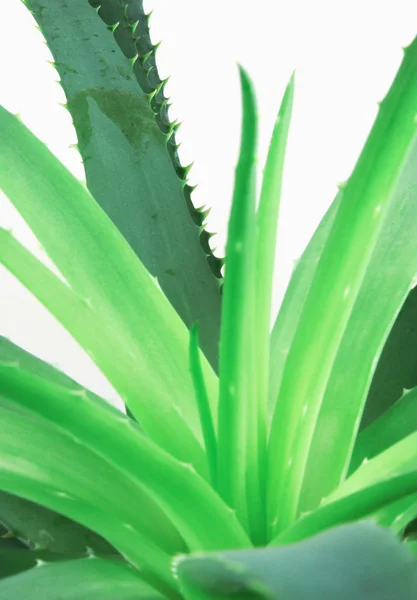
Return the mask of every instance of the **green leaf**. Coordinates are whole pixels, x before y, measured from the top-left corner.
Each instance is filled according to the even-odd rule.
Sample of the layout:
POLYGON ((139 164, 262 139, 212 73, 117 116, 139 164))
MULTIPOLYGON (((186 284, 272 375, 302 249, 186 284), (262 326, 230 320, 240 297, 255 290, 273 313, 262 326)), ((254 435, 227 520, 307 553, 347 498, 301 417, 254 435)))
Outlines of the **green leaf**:
MULTIPOLYGON (((406 297, 416 272, 417 241, 414 235, 397 242, 392 249, 393 233, 417 220, 410 218, 410 203, 415 213, 415 204, 398 195, 398 185, 415 139, 417 106, 417 39, 405 52, 404 60, 389 93, 381 105, 377 119, 356 167, 343 192, 341 203, 314 278, 287 360, 271 430, 269 517, 277 532, 291 524, 300 512, 318 505, 321 498, 336 487, 345 474, 373 370, 373 364, 406 297), (378 300, 377 313, 373 295, 375 280, 384 291, 378 300), (384 256, 384 269, 375 270, 374 257, 384 256), (340 374, 347 375, 342 385, 340 374)), ((413 167, 413 181, 407 185, 413 187, 416 173, 413 167)))
POLYGON ((30 545, 33 549, 44 550, 60 554, 86 554, 88 547, 97 554, 117 554, 116 550, 104 539, 88 529, 55 512, 11 494, 0 492, 0 521, 18 538, 30 545))
MULTIPOLYGON (((378 410, 375 396, 367 397, 373 374, 386 339, 406 298, 417 271, 417 240, 413 234, 417 220, 416 202, 417 194, 417 180, 415 167, 417 160, 417 142, 415 142, 402 172, 392 200, 392 205, 388 211, 351 316, 343 336, 324 395, 312 443, 300 500, 299 511, 309 510, 319 503, 321 498, 328 494, 346 477, 350 458, 364 405, 368 404, 368 421, 371 414, 375 416, 384 409, 383 404, 378 410)), ((404 354, 398 351, 399 342, 390 348, 390 355, 397 352, 400 357, 404 354)), ((412 371, 409 357, 404 363, 406 370, 412 371)), ((397 381, 403 376, 404 370, 400 369, 396 375, 397 381)), ((394 402, 397 395, 392 395, 390 402, 394 402)), ((391 359, 394 367, 398 359, 391 359)), ((387 395, 392 388, 387 387, 387 395)), ((410 346, 408 350, 412 354, 410 346)))
POLYGON ((417 494, 417 470, 414 469, 369 486, 342 498, 321 506, 313 511, 302 516, 290 527, 278 535, 270 544, 277 545, 284 543, 290 543, 304 539, 334 526, 373 516, 379 510, 384 508, 389 504, 417 494))
MULTIPOLYGON (((54 383, 55 382, 73 392, 74 393, 82 393, 91 397, 102 400, 99 396, 86 388, 71 378, 58 368, 44 361, 23 349, 4 336, 0 336, 0 362, 18 363, 26 371, 54 383)), ((1 236, 5 230, 0 230, 1 236)))
POLYGON ((275 407, 289 351, 299 323, 305 303, 307 298, 319 263, 320 257, 324 249, 331 231, 336 215, 340 205, 342 192, 340 191, 330 206, 299 260, 297 262, 286 291, 271 333, 270 342, 270 368, 268 409, 271 416, 275 407))
POLYGON ((322 502, 328 503, 345 496, 353 493, 368 486, 410 469, 417 465, 417 432, 414 432, 387 449, 370 460, 365 459, 359 468, 337 488, 328 496, 322 502))
POLYGON ((259 468, 259 449, 256 396, 253 392, 256 388, 253 355, 254 350, 251 328, 254 313, 253 288, 256 199, 256 153, 257 131, 256 103, 252 85, 245 71, 240 67, 240 74, 243 108, 240 154, 236 168, 233 200, 229 224, 226 251, 225 281, 223 291, 219 362, 220 381, 219 389, 218 438, 218 489, 227 504, 236 511, 241 522, 246 525, 255 518, 259 522, 260 489, 259 468), (247 514, 251 509, 256 509, 257 515, 247 514), (251 498, 247 497, 246 489, 250 490, 251 498), (252 484, 247 484, 247 477, 252 484))
MULTIPOLYGON (((40 562, 52 562, 67 561, 79 558, 84 558, 88 555, 92 556, 92 549, 85 549, 84 553, 74 554, 63 554, 40 550, 33 550, 29 549, 16 538, 8 537, 0 538, 0 580, 35 567, 40 562)), ((110 560, 118 560, 125 562, 121 557, 113 556, 110 560)))
POLYGON ((377 511, 372 515, 372 519, 383 526, 388 527, 393 531, 406 537, 406 531, 411 522, 417 517, 417 493, 389 504, 377 511))
MULTIPOLYGON (((85 447, 80 440, 37 417, 10 409, 11 402, 5 398, 4 389, 0 396, 0 414, 2 425, 2 434, 0 438, 0 489, 38 503, 79 522, 105 538, 128 560, 140 569, 142 574, 162 590, 173 588, 169 567, 169 556, 152 541, 152 529, 158 525, 147 522, 147 515, 138 509, 143 494, 141 488, 107 462, 85 447), (132 498, 138 499, 132 503, 132 498)), ((31 395, 31 402, 35 401, 37 396, 31 395)))
MULTIPOLYGON (((386 411, 390 409, 395 402, 399 401, 405 390, 409 390, 417 385, 417 286, 409 292, 406 300, 401 309, 386 341, 375 371, 367 398, 361 422, 361 429, 365 428, 386 411)), ((408 192, 413 199, 415 194, 411 188, 408 192)), ((401 240, 407 236, 405 230, 401 236, 401 240)))
MULTIPOLYGON (((252 279, 254 302, 253 319, 247 318, 245 327, 252 326, 253 339, 248 342, 255 350, 251 359, 254 363, 256 387, 252 393, 258 401, 250 403, 254 406, 248 417, 249 436, 253 427, 257 425, 257 446, 254 453, 254 459, 259 461, 259 468, 253 469, 255 482, 248 480, 248 489, 256 486, 256 476, 260 481, 260 502, 252 519, 255 539, 258 544, 264 544, 266 540, 265 506, 266 500, 267 454, 267 435, 268 427, 267 404, 270 364, 270 342, 271 312, 276 244, 285 153, 291 117, 294 91, 294 80, 292 76, 285 91, 273 132, 264 170, 259 204, 256 216, 255 245, 255 265, 251 272, 247 269, 246 277, 249 283, 252 279)), ((249 505, 253 504, 250 498, 249 505)))
MULTIPOLYGON (((54 313, 57 317, 87 351, 115 388, 148 434, 160 445, 182 460, 193 463, 204 476, 208 474, 206 458, 203 451, 201 430, 188 364, 188 332, 175 311, 124 239, 87 191, 27 129, 4 109, 0 109, 0 160, 3 166, 0 175, 0 185, 38 237, 50 257, 60 270, 70 287, 64 284, 14 240, 11 235, 3 231, 0 246, 0 261, 54 313), (118 361, 113 360, 117 348, 118 361)), ((203 356, 202 365, 213 414, 216 414, 217 378, 203 356)))
POLYGON ((413 600, 417 593, 417 563, 409 550, 395 538, 392 533, 376 526, 371 522, 364 522, 333 529, 303 542, 285 547, 276 547, 218 554, 183 557, 176 561, 180 587, 188 600, 225 600, 235 598, 242 600, 349 600, 413 600))
POLYGON ((250 542, 235 516, 206 481, 197 474, 192 465, 179 462, 160 448, 138 430, 134 421, 104 401, 72 393, 57 384, 43 380, 17 366, 0 364, 0 390, 13 404, 56 425, 114 468, 134 486, 134 495, 143 505, 143 512, 137 510, 136 506, 132 507, 137 513, 135 521, 139 526, 138 531, 148 531, 150 539, 155 540, 158 534, 158 544, 163 545, 164 529, 171 523, 176 527, 190 549, 236 547, 246 547, 250 542), (202 516, 210 513, 210 528, 202 516), (169 520, 165 519, 158 507, 165 513, 169 520))
POLYGON ((107 560, 88 558, 53 564, 42 564, 25 572, 0 581, 0 600, 10 600, 14 598, 24 598, 28 600, 112 600, 162 600, 166 598, 180 598, 176 595, 166 596, 160 594, 142 581, 137 572, 127 566, 107 560))
POLYGON ((24 0, 37 21, 53 55, 77 134, 79 148, 83 158, 88 188, 96 200, 116 225, 151 274, 156 277, 163 291, 188 327, 199 320, 202 346, 213 366, 217 365, 220 319, 220 274, 218 262, 205 242, 208 233, 202 229, 203 215, 192 206, 190 186, 186 185, 186 170, 180 166, 171 125, 163 122, 167 119, 166 101, 163 97, 163 85, 159 79, 152 56, 139 56, 133 66, 132 61, 143 48, 144 37, 148 32, 141 2, 121 2, 117 0, 102 2, 98 13, 84 0, 24 0), (110 25, 118 24, 113 35, 100 16, 110 25), (209 262, 218 270, 217 278, 212 271, 209 262))
POLYGON ((359 433, 354 447, 349 469, 349 474, 353 473, 363 461, 371 459, 409 435, 417 431, 417 387, 412 390, 406 391, 400 399, 391 406, 391 408, 359 433))
POLYGON ((190 368, 193 380, 196 400, 198 407, 205 445, 205 449, 207 457, 211 482, 212 486, 216 486, 217 476, 217 443, 213 419, 210 407, 199 355, 199 338, 198 325, 196 324, 190 329, 190 368))

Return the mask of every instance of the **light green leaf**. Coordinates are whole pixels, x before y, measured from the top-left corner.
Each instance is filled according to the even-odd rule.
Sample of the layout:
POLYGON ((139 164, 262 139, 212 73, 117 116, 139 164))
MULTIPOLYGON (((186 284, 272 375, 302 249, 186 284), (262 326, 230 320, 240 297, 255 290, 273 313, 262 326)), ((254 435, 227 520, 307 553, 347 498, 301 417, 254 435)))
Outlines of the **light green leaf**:
POLYGON ((259 474, 259 441, 257 416, 256 385, 254 366, 254 351, 251 327, 254 315, 253 288, 256 199, 256 161, 257 126, 256 103, 252 85, 245 71, 240 69, 243 110, 240 154, 236 168, 233 200, 229 224, 226 251, 225 281, 223 291, 219 362, 220 383, 219 388, 218 437, 218 489, 227 504, 236 511, 241 522, 259 530, 261 493, 259 474), (247 485, 247 477, 253 485, 247 485), (248 514, 253 509, 257 514, 248 514), (246 495, 250 489, 250 500, 246 495))
POLYGON ((137 511, 136 522, 141 519, 140 532, 145 527, 153 541, 159 529, 158 543, 162 543, 159 536, 163 538, 167 520, 158 508, 159 505, 184 539, 190 549, 236 547, 246 547, 250 542, 235 516, 206 481, 197 474, 192 465, 180 462, 161 449, 138 430, 134 421, 105 402, 82 395, 74 394, 57 384, 39 378, 15 365, 8 366, 0 363, 0 391, 15 405, 47 420, 75 439, 118 471, 134 486, 137 502, 147 503, 142 512, 137 510, 137 505, 131 508, 137 511), (202 516, 210 513, 210 528, 202 516))
POLYGON ((389 528, 397 534, 405 535, 405 532, 410 523, 417 517, 417 494, 415 494, 389 504, 377 511, 372 515, 372 519, 381 525, 389 528))
MULTIPOLYGON (((0 160, 3 166, 0 175, 0 185, 41 241, 46 251, 68 282, 70 290, 3 231, 0 247, 0 261, 18 277, 51 310, 60 310, 59 320, 66 319, 65 325, 85 349, 114 386, 145 430, 156 442, 181 459, 193 463, 203 475, 207 475, 207 463, 202 447, 202 435, 188 365, 188 332, 173 308, 118 231, 86 190, 59 162, 18 120, 5 110, 0 109, 0 160), (113 359, 117 348, 118 361, 113 359), (101 334, 94 333, 99 326, 101 334)), ((203 356, 202 365, 213 414, 216 414, 217 379, 203 356)))
POLYGON ((303 542, 285 547, 276 547, 218 554, 192 555, 177 560, 177 572, 182 590, 187 600, 225 600, 235 598, 242 600, 343 600, 413 600, 417 593, 417 563, 409 550, 395 538, 392 533, 376 526, 369 521, 333 529, 303 542))
POLYGON ((211 485, 216 486, 217 476, 217 443, 213 419, 210 407, 199 355, 199 336, 198 325, 196 324, 190 328, 190 368, 194 385, 196 401, 198 407, 209 469, 211 485))
POLYGON ((349 474, 353 473, 363 461, 371 459, 409 435, 417 431, 417 388, 408 391, 386 412, 360 432, 356 440, 349 468, 349 474))
POLYGON ((294 79, 292 76, 285 91, 272 136, 265 166, 259 203, 256 218, 255 243, 255 264, 252 271, 247 270, 246 275, 248 282, 252 281, 254 300, 253 320, 247 317, 245 327, 252 327, 253 339, 248 342, 255 350, 252 357, 254 362, 256 386, 254 391, 248 391, 258 400, 250 404, 254 406, 248 418, 249 436, 253 427, 258 426, 257 443, 254 454, 254 459, 259 461, 259 468, 253 469, 255 481, 248 480, 248 489, 256 485, 256 476, 261 482, 261 500, 252 519, 256 543, 261 544, 266 543, 266 523, 264 518, 266 497, 267 459, 267 437, 268 427, 267 404, 270 364, 270 343, 271 311, 276 243, 286 146, 291 118, 294 89, 294 79), (263 515, 261 521, 259 514, 263 515))
POLYGON ((270 369, 268 411, 270 417, 275 407, 289 351, 310 289, 319 263, 320 257, 324 249, 341 201, 341 192, 339 192, 327 211, 301 257, 297 262, 289 283, 271 333, 270 342, 270 369))
POLYGON ((389 504, 417 494, 417 470, 414 469, 362 489, 335 501, 323 505, 311 512, 303 515, 290 527, 273 539, 270 545, 279 545, 283 543, 290 543, 304 539, 334 526, 370 517, 389 504))
POLYGON ((317 505, 322 497, 336 487, 345 473, 365 400, 374 362, 410 288, 417 269, 417 241, 414 235, 399 242, 392 248, 393 232, 410 223, 410 206, 403 197, 398 197, 398 186, 414 142, 417 126, 417 39, 405 52, 403 63, 387 96, 381 104, 377 119, 357 165, 343 192, 341 203, 324 251, 320 259, 287 360, 271 430, 269 516, 271 526, 278 532, 292 523, 298 514, 317 505), (378 281, 377 289, 384 289, 377 312, 371 302, 367 285, 371 280, 378 281), (384 257, 384 270, 373 271, 375 252, 384 257), (340 383, 340 373, 348 373, 349 383, 340 383))
POLYGON ((213 365, 217 365, 220 319, 220 268, 206 243, 207 233, 202 229, 203 215, 194 209, 190 196, 192 189, 186 184, 185 173, 178 160, 172 126, 166 123, 167 111, 162 85, 157 74, 152 48, 148 48, 148 29, 141 2, 101 1, 98 13, 84 0, 24 0, 37 21, 53 55, 77 134, 79 148, 83 158, 88 188, 96 200, 116 225, 151 274, 156 277, 162 289, 187 326, 198 320, 200 324, 202 346, 213 365), (140 50, 152 56, 140 56, 132 67, 132 60, 140 50), (110 25, 118 25, 113 35, 100 16, 110 25), (210 268, 208 258, 218 271, 216 277, 210 268))
POLYGON ((373 458, 369 460, 365 459, 361 466, 337 488, 322 501, 328 503, 393 476, 417 467, 417 432, 414 432, 390 447, 373 458))
POLYGON ((142 581, 137 572, 127 566, 107 560, 88 558, 53 564, 42 564, 23 573, 4 579, 0 581, 0 600, 8 600, 20 598, 27 600, 95 600, 129 600, 162 600, 166 598, 180 598, 176 595, 166 596, 162 595, 142 581))
MULTIPOLYGON (((147 523, 147 516, 139 508, 143 494, 141 488, 104 460, 86 448, 80 440, 37 417, 10 409, 11 403, 4 397, 4 390, 0 395, 0 413, 3 433, 0 437, 0 489, 40 504, 82 524, 105 538, 134 565, 140 569, 142 574, 161 589, 171 589, 173 585, 169 569, 169 556, 152 541, 152 529, 156 528, 157 524, 147 523), (138 502, 131 502, 134 497, 138 502)), ((36 401, 35 394, 30 397, 32 402, 36 401)))

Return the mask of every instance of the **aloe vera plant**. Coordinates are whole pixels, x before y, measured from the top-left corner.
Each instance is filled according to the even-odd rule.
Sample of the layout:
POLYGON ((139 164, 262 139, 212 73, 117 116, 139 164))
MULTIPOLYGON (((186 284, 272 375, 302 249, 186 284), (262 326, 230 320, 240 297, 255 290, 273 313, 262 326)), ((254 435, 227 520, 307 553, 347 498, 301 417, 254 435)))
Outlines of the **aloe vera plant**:
POLYGON ((275 323, 270 331, 274 260, 281 187, 294 91, 294 77, 288 83, 275 125, 258 198, 256 176, 257 117, 254 90, 247 73, 240 67, 243 108, 242 134, 229 227, 223 283, 220 260, 211 253, 204 212, 194 209, 186 169, 180 163, 163 83, 159 77, 142 0, 25 0, 51 49, 75 127, 86 174, 85 188, 15 116, 0 108, 0 181, 2 190, 24 218, 59 271, 59 278, 5 229, 0 229, 0 261, 62 324, 92 358, 125 401, 126 414, 5 338, 0 338, 0 523, 0 598, 56 599, 270 599, 291 600, 344 598, 409 600, 417 597, 417 390, 415 342, 417 253, 417 39, 405 50, 402 63, 352 174, 341 189, 296 266, 275 323))

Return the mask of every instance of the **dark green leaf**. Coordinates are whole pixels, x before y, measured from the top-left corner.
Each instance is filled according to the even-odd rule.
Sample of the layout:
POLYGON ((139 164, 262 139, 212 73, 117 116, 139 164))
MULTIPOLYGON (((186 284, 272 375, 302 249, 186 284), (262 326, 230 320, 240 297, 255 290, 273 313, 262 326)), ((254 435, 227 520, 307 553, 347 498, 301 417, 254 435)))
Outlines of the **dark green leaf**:
POLYGON ((349 468, 349 474, 356 470, 363 461, 371 459, 407 436, 417 431, 417 387, 405 393, 384 413, 359 433, 355 444, 349 468))
MULTIPOLYGON (((366 427, 395 403, 403 394, 405 389, 409 390, 417 385, 417 286, 409 292, 405 302, 398 315, 383 349, 376 368, 368 395, 361 423, 361 429, 366 427)), ((380 294, 386 293, 381 287, 380 294)))
POLYGON ((168 127, 169 133, 160 130, 161 118, 166 119, 166 104, 152 57, 138 57, 136 67, 132 67, 132 58, 148 44, 147 23, 144 19, 142 3, 130 1, 126 15, 125 3, 115 0, 104 2, 98 14, 85 0, 26 0, 46 39, 54 58, 78 137, 78 144, 84 163, 88 188, 94 197, 120 230, 151 274, 156 276, 161 287, 187 326, 200 322, 201 344, 213 365, 217 364, 220 317, 220 282, 210 269, 207 251, 211 263, 217 263, 207 245, 204 250, 200 241, 208 237, 202 228, 203 215, 192 207, 191 188, 185 184, 186 170, 179 165, 174 139, 169 140, 172 128, 168 127), (111 31, 100 18, 100 14, 111 25, 119 24, 115 31, 115 37, 125 55, 118 46, 111 31), (133 32, 132 24, 138 20, 140 24, 133 32), (154 110, 160 116, 155 119, 154 110), (150 86, 144 90, 146 81, 150 86))

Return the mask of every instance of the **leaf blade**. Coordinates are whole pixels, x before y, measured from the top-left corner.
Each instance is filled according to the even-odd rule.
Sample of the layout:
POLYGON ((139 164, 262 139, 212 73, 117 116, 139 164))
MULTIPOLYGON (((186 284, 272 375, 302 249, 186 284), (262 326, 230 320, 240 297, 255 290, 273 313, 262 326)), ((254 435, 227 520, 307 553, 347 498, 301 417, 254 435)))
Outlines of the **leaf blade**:
POLYGON ((363 522, 336 528, 294 545, 219 554, 184 557, 176 563, 182 589, 188 599, 208 600, 214 597, 224 600, 231 598, 270 600, 346 600, 353 598, 360 600, 390 600, 395 597, 404 600, 411 600, 417 592, 417 579, 414 559, 408 550, 388 531, 376 526, 371 522, 363 522))
MULTIPOLYGON (((200 240, 203 235, 202 215, 194 209, 190 196, 191 190, 181 172, 176 150, 173 155, 175 141, 171 124, 163 133, 161 120, 154 118, 163 89, 155 93, 153 88, 142 89, 140 85, 158 78, 155 62, 147 58, 145 64, 153 63, 148 73, 140 56, 132 66, 132 60, 142 48, 147 31, 147 23, 141 2, 101 2, 99 11, 92 9, 86 0, 74 0, 70 3, 60 0, 25 0, 43 33, 54 58, 77 134, 79 148, 83 157, 88 187, 95 199, 116 225, 150 273, 157 278, 162 289, 187 326, 198 320, 200 324, 202 345, 213 366, 217 365, 220 318, 220 274, 214 276, 200 240), (119 24, 113 34, 102 19, 112 26, 119 24), (140 20, 135 29, 132 24, 140 20)), ((146 53, 151 52, 148 48, 149 35, 146 42, 146 53)), ((211 263, 217 260, 208 252, 211 263)), ((158 80, 155 85, 162 88, 158 80)))
MULTIPOLYGON (((84 346, 133 412, 149 435, 175 455, 195 463, 201 473, 207 473, 206 461, 201 445, 201 431, 198 414, 193 398, 192 382, 188 368, 188 338, 185 326, 126 242, 87 191, 25 127, 4 109, 0 109, 1 134, 0 141, 0 155, 5 167, 1 172, 0 182, 5 192, 42 242, 46 251, 70 285, 77 310, 72 306, 66 327, 72 323, 79 326, 82 315, 95 324, 100 322, 104 333, 110 334, 112 341, 108 347, 100 347, 97 339, 93 353, 90 345, 84 346), (182 444, 171 427, 165 427, 167 414, 184 437, 182 444), (113 347, 121 353, 121 361, 114 361, 113 347), (152 398, 152 407, 140 398, 138 390, 144 398, 152 398), (73 259, 77 247, 77 260, 73 259)), ((9 250, 7 258, 19 272, 22 283, 32 289, 37 285, 31 271, 37 264, 37 270, 46 280, 48 271, 10 237, 1 241, 1 254, 9 250)), ((206 360, 201 359, 212 409, 216 415, 217 380, 206 360)), ((61 283, 48 276, 48 287, 40 291, 45 299, 57 301, 53 296, 61 283)), ((88 344, 95 344, 92 336, 88 344)), ((4 239, 7 232, 1 232, 4 239)))
POLYGON ((124 565, 100 559, 80 559, 56 564, 43 564, 21 574, 0 581, 0 599, 4 600, 12 598, 23 597, 33 600, 56 600, 59 596, 59 600, 87 600, 91 599, 110 600, 114 599, 116 594, 119 600, 132 600, 136 598, 140 600, 162 600, 167 597, 162 595, 143 582, 139 576, 131 569, 124 565))
MULTIPOLYGON (((406 50, 404 59, 393 85, 384 101, 362 154, 343 192, 342 201, 303 311, 303 315, 293 342, 284 373, 271 433, 271 455, 270 522, 277 522, 280 530, 295 520, 298 511, 302 510, 299 501, 309 454, 316 456, 310 447, 320 413, 323 396, 339 346, 357 298, 386 215, 391 205, 397 183, 415 137, 416 128, 417 98, 414 74, 417 70, 417 40, 406 50), (280 430, 283 422, 286 427, 284 434, 280 430), (301 368, 304 377, 298 377, 301 368), (313 346, 310 341, 312 337, 315 341, 313 346)), ((338 480, 342 468, 329 450, 326 455, 331 476, 338 480)), ((356 424, 358 410, 355 417, 352 427, 356 424)), ((345 436, 351 444, 351 437, 345 436)))

